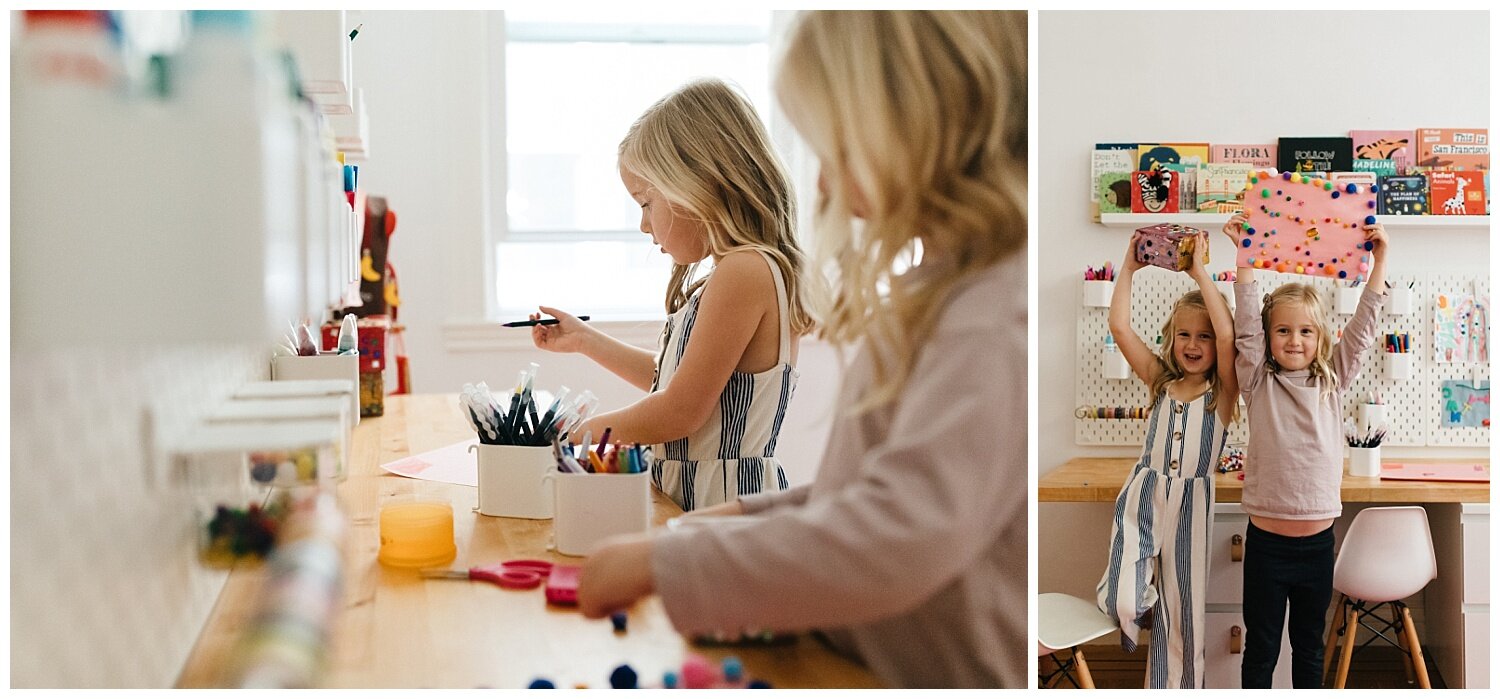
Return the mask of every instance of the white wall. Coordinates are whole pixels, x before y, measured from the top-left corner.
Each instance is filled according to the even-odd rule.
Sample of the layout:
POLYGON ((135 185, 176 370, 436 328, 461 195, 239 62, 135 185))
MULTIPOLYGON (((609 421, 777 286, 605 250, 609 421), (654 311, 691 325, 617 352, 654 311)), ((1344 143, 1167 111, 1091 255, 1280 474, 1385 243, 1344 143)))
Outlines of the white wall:
MULTIPOLYGON (((364 90, 370 127, 371 157, 361 165, 360 186, 371 195, 385 196, 399 219, 389 255, 399 277, 402 302, 399 318, 405 326, 414 393, 455 392, 466 382, 488 381, 492 386, 512 384, 517 371, 533 360, 541 365, 540 386, 591 390, 601 398, 601 409, 620 407, 640 397, 642 393, 580 356, 544 353, 532 347, 526 331, 474 327, 485 321, 484 230, 486 223, 485 143, 482 138, 486 115, 486 81, 503 77, 485 73, 486 46, 497 38, 488 35, 482 12, 366 12, 350 19, 366 25, 354 45, 355 83, 364 90)), ((837 361, 831 348, 804 341, 799 362, 801 379, 777 448, 793 485, 810 481, 827 434, 826 414, 837 385, 837 361)), ((599 327, 637 345, 654 348, 662 325, 658 323, 599 323, 599 327)), ((623 133, 629 124, 598 124, 598 128, 623 133)))
MULTIPOLYGON (((1074 444, 1074 352, 1080 274, 1084 266, 1120 260, 1128 229, 1103 227, 1090 221, 1085 187, 1093 143, 1163 140, 1220 143, 1269 143, 1284 135, 1341 135, 1353 129, 1483 126, 1489 121, 1488 18, 1485 13, 1237 12, 1041 12, 1039 26, 1039 254, 1037 315, 1041 317, 1038 406, 1039 472, 1044 474, 1077 456, 1136 456, 1138 447, 1088 447, 1074 444), (1397 37, 1441 37, 1441 48, 1422 49, 1397 37)), ((1038 509, 1038 590, 1066 592, 1090 599, 1103 566, 1110 508, 1093 504, 1042 504, 1038 509)), ((1488 242, 1482 231, 1393 230, 1392 273, 1427 272, 1485 273, 1488 267, 1488 242)), ((1222 236, 1212 235, 1213 259, 1230 260, 1233 252, 1222 236)), ((1487 455, 1487 449, 1428 449, 1459 458, 1487 455)), ((1390 448, 1394 456, 1412 451, 1390 448)))

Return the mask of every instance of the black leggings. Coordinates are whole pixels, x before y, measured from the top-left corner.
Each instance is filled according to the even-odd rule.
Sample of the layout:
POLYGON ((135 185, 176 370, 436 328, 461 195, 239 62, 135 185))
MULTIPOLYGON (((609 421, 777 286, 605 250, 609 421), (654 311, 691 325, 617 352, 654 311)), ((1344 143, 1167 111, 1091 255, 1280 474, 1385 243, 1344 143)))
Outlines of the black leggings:
POLYGON ((1307 537, 1288 537, 1260 530, 1251 523, 1247 529, 1243 574, 1243 610, 1246 635, 1241 674, 1243 688, 1270 688, 1281 644, 1281 631, 1285 620, 1292 649, 1293 688, 1318 688, 1322 686, 1324 620, 1333 592, 1332 586, 1335 557, 1333 527, 1307 537))

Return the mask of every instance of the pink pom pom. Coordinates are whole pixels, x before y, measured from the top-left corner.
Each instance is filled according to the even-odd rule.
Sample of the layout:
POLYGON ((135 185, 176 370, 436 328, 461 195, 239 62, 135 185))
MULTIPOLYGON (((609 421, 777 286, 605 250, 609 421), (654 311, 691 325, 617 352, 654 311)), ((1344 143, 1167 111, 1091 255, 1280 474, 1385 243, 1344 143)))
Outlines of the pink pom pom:
POLYGON ((682 668, 682 679, 684 688, 697 689, 710 688, 716 685, 718 681, 717 670, 715 666, 702 656, 690 653, 684 660, 682 668))

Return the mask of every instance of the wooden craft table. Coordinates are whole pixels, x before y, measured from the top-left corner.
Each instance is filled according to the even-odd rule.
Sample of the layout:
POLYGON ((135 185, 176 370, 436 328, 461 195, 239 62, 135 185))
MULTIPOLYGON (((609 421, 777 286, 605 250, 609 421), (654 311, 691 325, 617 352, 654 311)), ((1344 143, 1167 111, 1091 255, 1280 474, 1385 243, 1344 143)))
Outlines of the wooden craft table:
MULTIPOLYGON (((1038 502, 1114 502, 1137 459, 1133 457, 1117 458, 1081 458, 1073 458, 1040 478, 1038 485, 1038 502)), ((1341 498, 1344 503, 1489 503, 1489 483, 1392 480, 1347 475, 1347 468, 1341 485, 1341 498)), ((1215 476, 1215 502, 1240 502, 1244 483, 1238 477, 1238 471, 1215 476)), ((1390 459, 1385 460, 1394 463, 1434 463, 1449 462, 1455 459, 1390 459)), ((1488 461, 1484 459, 1457 459, 1461 461, 1488 461)))
MULTIPOLYGON (((539 558, 577 566, 585 559, 563 556, 547 549, 552 521, 486 517, 473 512, 477 488, 398 477, 380 470, 379 465, 474 437, 458 409, 456 395, 387 396, 383 417, 365 419, 355 428, 347 480, 338 486, 338 499, 349 524, 345 545, 344 606, 334 622, 324 687, 381 687, 524 688, 535 678, 546 677, 560 687, 608 688, 610 671, 626 662, 638 672, 643 686, 659 686, 664 670, 679 671, 686 652, 697 652, 716 662, 732 654, 742 659, 747 677, 763 679, 778 687, 879 687, 872 673, 805 634, 793 644, 770 647, 697 647, 673 630, 658 597, 646 598, 630 610, 627 633, 615 634, 608 619, 587 620, 574 608, 547 605, 542 589, 510 590, 483 582, 420 578, 417 572, 383 567, 378 562, 378 508, 391 498, 411 494, 450 500, 453 506, 458 557, 446 567, 462 568, 516 558, 539 558)), ((180 687, 223 687, 234 643, 250 618, 264 572, 260 565, 243 565, 233 570, 177 682, 180 687)), ((653 526, 659 526, 682 511, 653 488, 653 526)))

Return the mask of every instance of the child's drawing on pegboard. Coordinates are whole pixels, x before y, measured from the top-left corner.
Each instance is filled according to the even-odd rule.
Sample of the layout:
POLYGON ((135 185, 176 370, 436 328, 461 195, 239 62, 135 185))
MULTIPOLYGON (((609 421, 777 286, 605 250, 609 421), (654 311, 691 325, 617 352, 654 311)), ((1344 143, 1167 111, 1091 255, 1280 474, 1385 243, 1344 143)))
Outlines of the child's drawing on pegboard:
POLYGON ((1484 381, 1473 381, 1447 380, 1442 383, 1442 397, 1440 402, 1442 415, 1440 423, 1441 427, 1489 427, 1489 390, 1488 383, 1484 381))
POLYGON ((1438 294, 1434 316, 1435 324, 1435 361, 1441 363, 1487 362, 1487 335, 1488 331, 1487 308, 1487 298, 1474 295, 1452 295, 1438 294))

